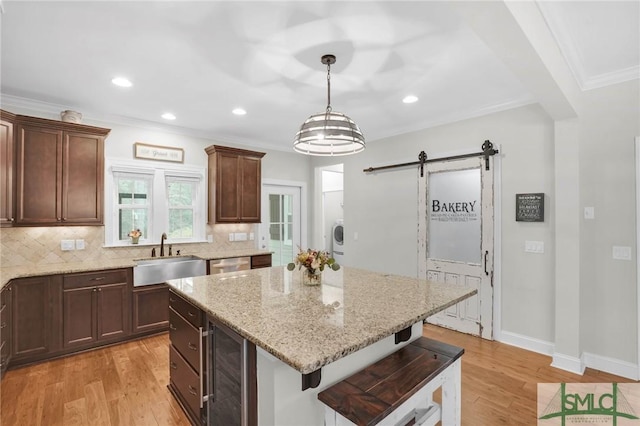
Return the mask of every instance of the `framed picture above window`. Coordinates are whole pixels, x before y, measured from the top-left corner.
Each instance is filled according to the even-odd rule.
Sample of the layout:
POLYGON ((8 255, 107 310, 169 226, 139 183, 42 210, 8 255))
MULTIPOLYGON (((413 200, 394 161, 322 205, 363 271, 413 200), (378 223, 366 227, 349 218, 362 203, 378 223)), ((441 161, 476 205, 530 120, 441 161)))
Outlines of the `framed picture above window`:
POLYGON ((184 162, 184 151, 182 148, 178 148, 154 145, 136 142, 134 145, 134 158, 164 161, 182 163, 184 162))

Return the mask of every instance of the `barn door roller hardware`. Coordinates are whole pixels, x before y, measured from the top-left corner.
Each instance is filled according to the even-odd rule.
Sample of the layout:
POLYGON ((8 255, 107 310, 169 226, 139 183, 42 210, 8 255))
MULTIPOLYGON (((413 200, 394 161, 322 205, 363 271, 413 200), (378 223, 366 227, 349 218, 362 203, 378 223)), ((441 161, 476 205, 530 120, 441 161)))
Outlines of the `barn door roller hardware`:
POLYGON ((489 170, 489 157, 499 153, 499 151, 493 148, 493 144, 489 140, 485 140, 481 147, 483 151, 474 153, 430 159, 428 159, 425 152, 421 151, 418 157, 418 161, 375 167, 370 167, 362 171, 368 173, 383 170, 406 167, 418 165, 420 166, 420 176, 424 177, 424 165, 433 162, 456 160, 482 156, 485 160, 485 166, 486 170, 489 170))

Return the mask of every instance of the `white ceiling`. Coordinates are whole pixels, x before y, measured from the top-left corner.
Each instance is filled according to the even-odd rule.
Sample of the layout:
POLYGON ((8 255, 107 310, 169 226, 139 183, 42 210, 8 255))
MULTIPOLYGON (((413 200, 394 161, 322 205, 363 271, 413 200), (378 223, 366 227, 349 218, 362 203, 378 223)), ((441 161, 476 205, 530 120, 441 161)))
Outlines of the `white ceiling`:
MULTIPOLYGON (((2 107, 33 101, 50 110, 73 109, 92 119, 141 123, 148 126, 173 126, 173 130, 223 141, 289 150, 298 127, 310 115, 326 109, 326 67, 319 62, 323 54, 332 53, 338 57, 331 74, 332 108, 355 119, 369 141, 539 101, 535 84, 514 70, 514 64, 488 46, 476 27, 469 26, 469 14, 459 13, 463 3, 427 1, 329 2, 293 1, 108 2, 4 1, 1 19, 1 77, 2 107), (116 76, 126 76, 134 83, 132 88, 119 88, 109 82, 116 76), (417 95, 421 100, 408 106, 400 101, 407 94, 417 95), (169 124, 159 116, 168 110, 178 117, 169 124), (238 106, 249 111, 239 118, 230 112, 238 106)), ((545 20, 580 89, 585 90, 640 77, 640 2, 531 2, 545 20)))

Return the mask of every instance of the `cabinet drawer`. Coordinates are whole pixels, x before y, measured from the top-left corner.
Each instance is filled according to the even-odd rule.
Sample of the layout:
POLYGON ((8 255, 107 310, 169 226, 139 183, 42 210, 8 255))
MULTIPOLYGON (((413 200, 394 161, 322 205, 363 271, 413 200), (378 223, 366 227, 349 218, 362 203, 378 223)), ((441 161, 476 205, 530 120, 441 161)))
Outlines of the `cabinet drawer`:
POLYGON ((202 317, 201 310, 174 292, 170 290, 169 299, 169 306, 172 308, 190 323, 197 328, 202 326, 202 317))
POLYGON ((260 255, 252 256, 251 259, 251 268, 254 269, 256 268, 271 267, 272 263, 272 259, 271 254, 263 254, 265 255, 260 255))
POLYGON ((171 343, 187 361, 195 371, 199 374, 201 369, 200 367, 201 361, 201 338, 200 330, 195 328, 181 316, 172 309, 170 309, 170 337, 171 343))
POLYGON ((191 369, 188 364, 172 344, 170 347, 170 380, 173 385, 196 418, 199 418, 201 398, 200 382, 200 378, 196 372, 191 369))
POLYGON ((113 270, 97 272, 80 273, 63 275, 63 289, 69 289, 96 286, 108 284, 123 283, 127 283, 128 278, 126 269, 121 269, 117 270, 113 270))

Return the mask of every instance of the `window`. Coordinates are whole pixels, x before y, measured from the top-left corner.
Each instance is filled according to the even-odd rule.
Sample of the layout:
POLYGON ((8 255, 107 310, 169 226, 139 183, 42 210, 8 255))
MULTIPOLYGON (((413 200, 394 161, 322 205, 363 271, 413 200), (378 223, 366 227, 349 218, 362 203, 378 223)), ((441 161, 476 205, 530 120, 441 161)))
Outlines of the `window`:
POLYGON ((168 237, 171 239, 189 239, 194 237, 194 223, 196 207, 196 201, 197 181, 191 179, 177 178, 168 176, 166 179, 166 189, 168 204, 168 237))
POLYGON ((105 188, 106 192, 105 241, 105 246, 125 246, 132 243, 128 235, 131 230, 138 229, 143 233, 139 244, 158 243, 162 232, 167 232, 169 242, 203 242, 205 238, 206 196, 203 181, 205 169, 186 167, 181 170, 153 168, 142 168, 127 162, 111 163, 107 160, 108 177, 105 188))
POLYGON ((143 235, 148 235, 149 231, 149 222, 152 197, 151 199, 152 176, 148 176, 123 173, 116 173, 114 177, 117 194, 117 202, 116 207, 118 211, 117 232, 119 240, 126 240, 130 231, 136 229, 140 229, 143 235))

